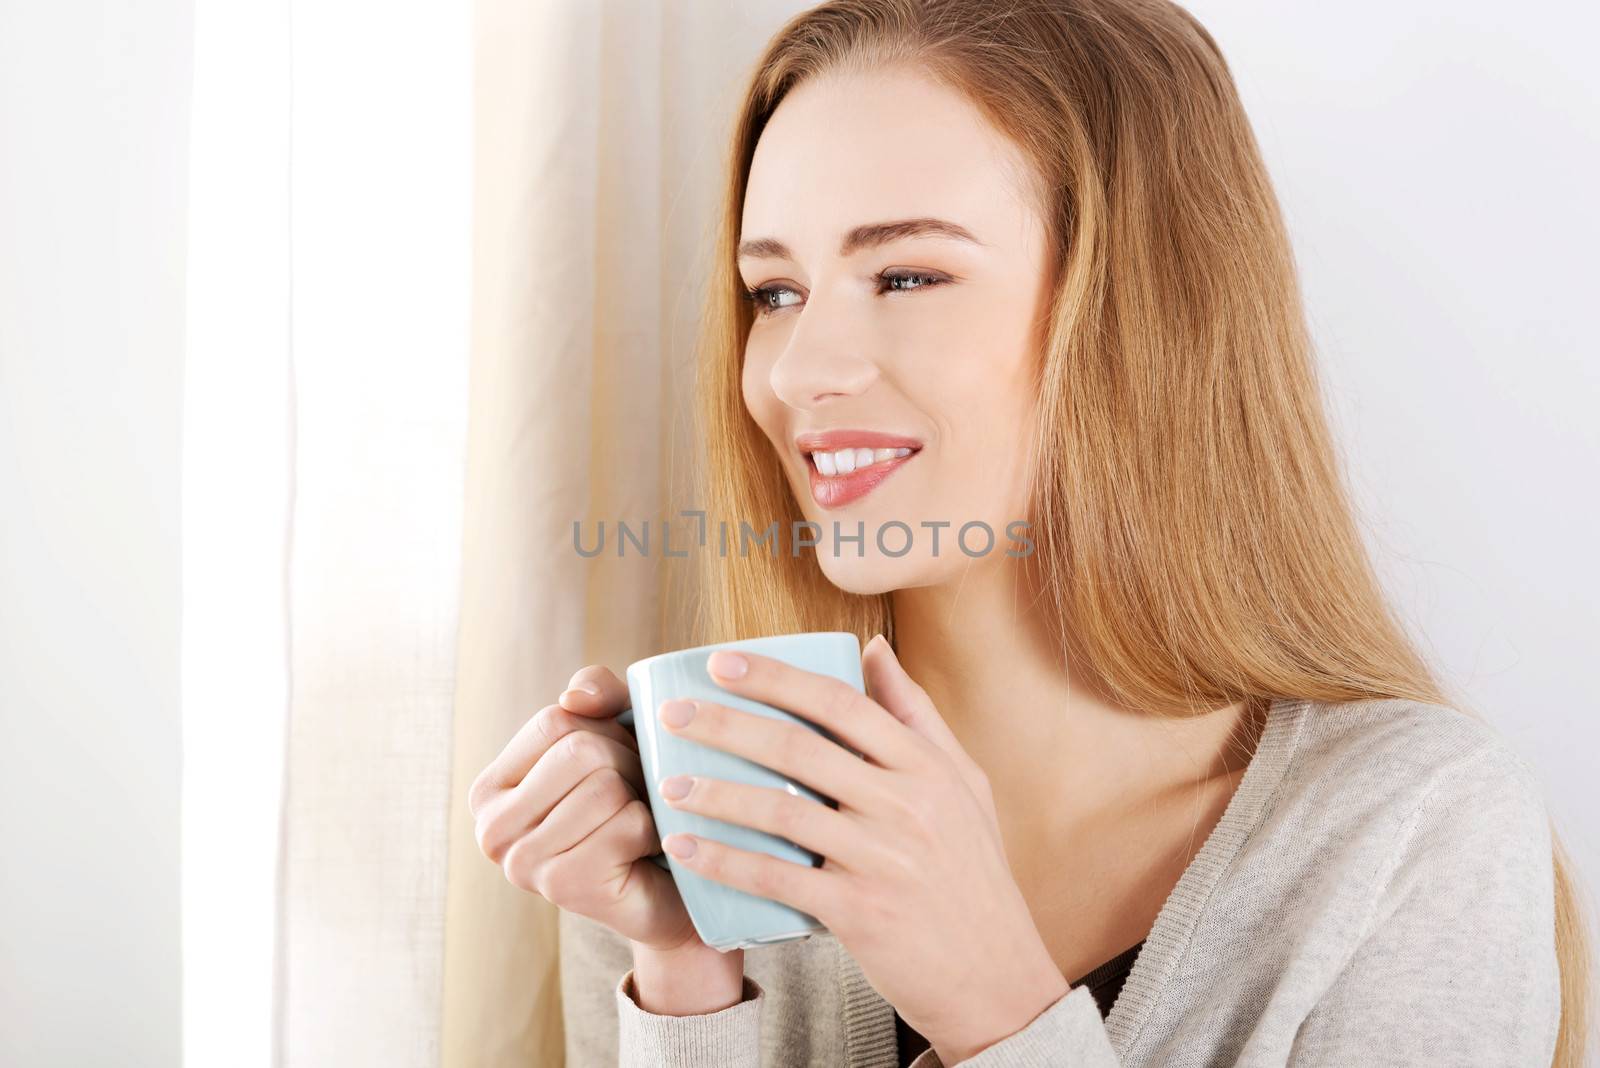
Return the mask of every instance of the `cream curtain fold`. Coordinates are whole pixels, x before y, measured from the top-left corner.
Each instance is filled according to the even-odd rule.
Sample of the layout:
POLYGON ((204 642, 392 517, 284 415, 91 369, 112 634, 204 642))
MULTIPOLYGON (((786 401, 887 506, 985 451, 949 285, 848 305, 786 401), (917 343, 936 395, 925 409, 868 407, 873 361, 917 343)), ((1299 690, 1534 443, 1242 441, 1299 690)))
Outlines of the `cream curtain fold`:
POLYGON ((667 597, 666 569, 655 541, 650 556, 580 558, 572 544, 575 520, 592 537, 600 520, 658 524, 687 499, 693 343, 731 114, 741 80, 773 29, 805 4, 718 0, 665 4, 624 0, 531 4, 517 0, 481 0, 476 4, 472 357, 445 955, 444 1061, 453 1068, 563 1064, 556 908, 512 886, 477 850, 465 788, 526 719, 555 698, 576 668, 598 661, 619 670, 629 661, 678 643, 685 605, 667 597))

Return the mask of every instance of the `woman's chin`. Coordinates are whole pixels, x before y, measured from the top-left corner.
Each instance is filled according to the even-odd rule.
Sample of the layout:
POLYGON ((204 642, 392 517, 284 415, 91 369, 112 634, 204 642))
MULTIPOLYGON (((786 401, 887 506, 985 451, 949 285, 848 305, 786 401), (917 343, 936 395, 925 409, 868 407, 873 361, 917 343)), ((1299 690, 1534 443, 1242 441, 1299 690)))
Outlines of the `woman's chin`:
POLYGON ((891 557, 870 551, 860 557, 851 552, 844 555, 830 555, 818 552, 818 562, 825 575, 833 585, 846 592, 858 595, 874 595, 921 584, 924 570, 929 562, 911 557, 891 557))

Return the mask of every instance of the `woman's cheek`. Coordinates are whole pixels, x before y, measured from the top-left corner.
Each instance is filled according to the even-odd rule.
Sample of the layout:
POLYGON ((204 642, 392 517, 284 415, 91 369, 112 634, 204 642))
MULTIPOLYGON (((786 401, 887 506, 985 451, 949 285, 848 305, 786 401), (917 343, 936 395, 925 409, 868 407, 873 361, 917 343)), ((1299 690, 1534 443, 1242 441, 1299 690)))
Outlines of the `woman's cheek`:
POLYGON ((770 377, 767 365, 759 351, 752 346, 746 354, 741 375, 741 393, 747 410, 767 435, 772 437, 774 410, 774 397, 769 387, 770 377))

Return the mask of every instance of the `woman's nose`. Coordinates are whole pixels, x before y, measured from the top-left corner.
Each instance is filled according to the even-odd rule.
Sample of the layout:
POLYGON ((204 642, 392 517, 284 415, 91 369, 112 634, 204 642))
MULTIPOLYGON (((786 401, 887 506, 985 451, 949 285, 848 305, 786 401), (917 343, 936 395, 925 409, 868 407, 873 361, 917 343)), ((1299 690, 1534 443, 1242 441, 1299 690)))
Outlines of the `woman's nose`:
POLYGON ((879 378, 879 369, 876 363, 864 353, 860 344, 841 337, 824 339, 802 327, 789 337, 788 343, 770 369, 770 383, 775 395, 784 403, 794 409, 807 410, 832 400, 859 395, 871 387, 879 378))

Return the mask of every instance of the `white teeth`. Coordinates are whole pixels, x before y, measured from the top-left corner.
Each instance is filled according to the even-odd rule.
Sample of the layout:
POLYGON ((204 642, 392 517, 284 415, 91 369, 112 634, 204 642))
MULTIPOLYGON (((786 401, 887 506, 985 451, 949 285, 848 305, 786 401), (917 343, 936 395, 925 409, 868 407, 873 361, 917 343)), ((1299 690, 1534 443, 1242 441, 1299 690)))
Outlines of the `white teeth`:
POLYGON ((825 476, 831 476, 849 474, 868 466, 909 455, 913 451, 908 447, 871 449, 863 448, 849 448, 826 452, 815 452, 811 454, 818 471, 825 476))

